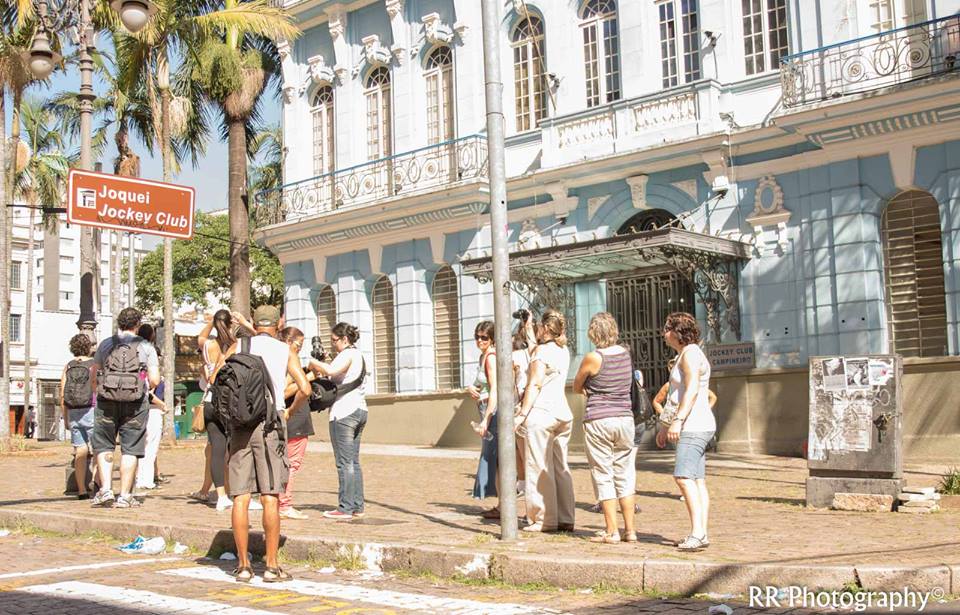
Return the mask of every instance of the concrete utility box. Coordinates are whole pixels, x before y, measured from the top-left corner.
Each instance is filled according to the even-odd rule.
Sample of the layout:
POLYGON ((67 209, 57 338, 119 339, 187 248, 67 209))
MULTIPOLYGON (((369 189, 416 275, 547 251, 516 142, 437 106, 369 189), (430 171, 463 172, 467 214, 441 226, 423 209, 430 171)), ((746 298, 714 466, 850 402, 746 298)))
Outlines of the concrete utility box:
POLYGON ((808 461, 809 476, 806 485, 806 502, 809 507, 830 507, 836 492, 890 495, 896 498, 902 486, 902 358, 898 355, 870 355, 851 357, 811 357, 809 366, 810 406, 809 410, 808 461))

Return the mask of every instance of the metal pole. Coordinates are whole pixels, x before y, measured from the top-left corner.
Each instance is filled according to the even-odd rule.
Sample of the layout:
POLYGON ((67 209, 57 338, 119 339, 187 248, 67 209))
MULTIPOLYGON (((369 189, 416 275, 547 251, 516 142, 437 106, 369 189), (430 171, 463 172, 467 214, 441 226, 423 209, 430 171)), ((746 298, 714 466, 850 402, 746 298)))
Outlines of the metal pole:
POLYGON ((135 237, 134 233, 128 233, 128 261, 127 265, 128 279, 128 306, 133 307, 135 303, 135 237))
MULTIPOLYGON (((96 98, 93 87, 94 62, 90 54, 93 38, 93 30, 91 24, 89 0, 80 0, 80 24, 79 64, 81 80, 79 96, 80 128, 81 135, 80 168, 86 170, 92 170, 92 125, 93 103, 96 98)), ((79 330, 95 340, 98 307, 100 302, 100 283, 99 230, 82 225, 80 243, 80 315, 77 323, 79 330)), ((40 0, 39 5, 40 16, 45 19, 47 13, 47 2, 40 0)))
POLYGON ((515 438, 513 429, 515 388, 511 354, 512 344, 509 293, 509 258, 507 236, 508 223, 504 151, 504 120, 502 108, 502 85, 500 71, 498 0, 482 0, 482 20, 486 113, 491 222, 495 333, 497 351, 497 410, 498 432, 499 502, 501 521, 501 540, 516 540, 518 527, 517 511, 515 438))

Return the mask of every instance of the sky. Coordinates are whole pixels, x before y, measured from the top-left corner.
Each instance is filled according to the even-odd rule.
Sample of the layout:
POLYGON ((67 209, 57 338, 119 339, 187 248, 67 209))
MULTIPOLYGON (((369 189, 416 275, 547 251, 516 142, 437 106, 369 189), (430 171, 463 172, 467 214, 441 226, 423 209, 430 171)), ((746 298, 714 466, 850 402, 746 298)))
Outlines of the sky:
MULTIPOLYGON (((187 160, 179 174, 172 179, 172 183, 194 187, 196 191, 196 207, 199 212, 227 208, 227 144, 219 138, 218 120, 214 114, 206 154, 195 169, 187 160)), ((63 91, 78 91, 80 80, 78 66, 68 64, 66 72, 59 70, 49 79, 49 85, 35 84, 26 90, 25 97, 47 98, 63 91)), ((158 148, 153 154, 145 150, 144 145, 131 135, 131 148, 141 157, 141 176, 146 179, 162 180, 162 166, 158 148)), ((262 117, 265 125, 280 123, 281 101, 268 92, 261 100, 262 117)), ((112 162, 116 154, 112 133, 100 160, 105 172, 112 172, 112 162)), ((144 236, 144 247, 151 249, 161 243, 160 237, 144 236)), ((10 128, 10 102, 8 96, 6 124, 8 136, 10 128)), ((98 95, 103 91, 103 83, 98 83, 95 75, 94 87, 98 95)), ((79 150, 78 142, 71 145, 70 151, 79 150)), ((95 117, 93 126, 100 124, 95 117)))

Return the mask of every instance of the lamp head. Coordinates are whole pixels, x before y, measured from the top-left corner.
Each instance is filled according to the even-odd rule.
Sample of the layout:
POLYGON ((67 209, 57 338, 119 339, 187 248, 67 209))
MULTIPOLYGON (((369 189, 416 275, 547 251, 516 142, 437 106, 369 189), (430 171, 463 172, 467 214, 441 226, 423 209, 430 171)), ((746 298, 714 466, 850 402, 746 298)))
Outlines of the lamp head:
POLYGON ((51 48, 48 35, 45 30, 39 29, 35 35, 30 50, 23 52, 22 57, 27 63, 32 74, 39 80, 43 80, 49 77, 56 65, 62 61, 62 56, 51 48))
POLYGON ((112 10, 117 13, 125 27, 132 33, 136 33, 143 29, 147 23, 157 12, 157 6, 149 0, 113 0, 110 4, 112 10))

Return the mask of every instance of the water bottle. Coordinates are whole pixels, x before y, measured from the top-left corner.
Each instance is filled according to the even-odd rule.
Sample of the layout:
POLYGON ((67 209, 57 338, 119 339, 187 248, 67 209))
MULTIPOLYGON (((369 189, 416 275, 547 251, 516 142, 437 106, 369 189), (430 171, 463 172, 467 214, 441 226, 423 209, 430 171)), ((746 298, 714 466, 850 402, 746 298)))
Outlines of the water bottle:
POLYGON ((643 385, 643 376, 641 370, 637 369, 638 370, 634 370, 633 375, 635 381, 638 382, 642 387, 643 385))

